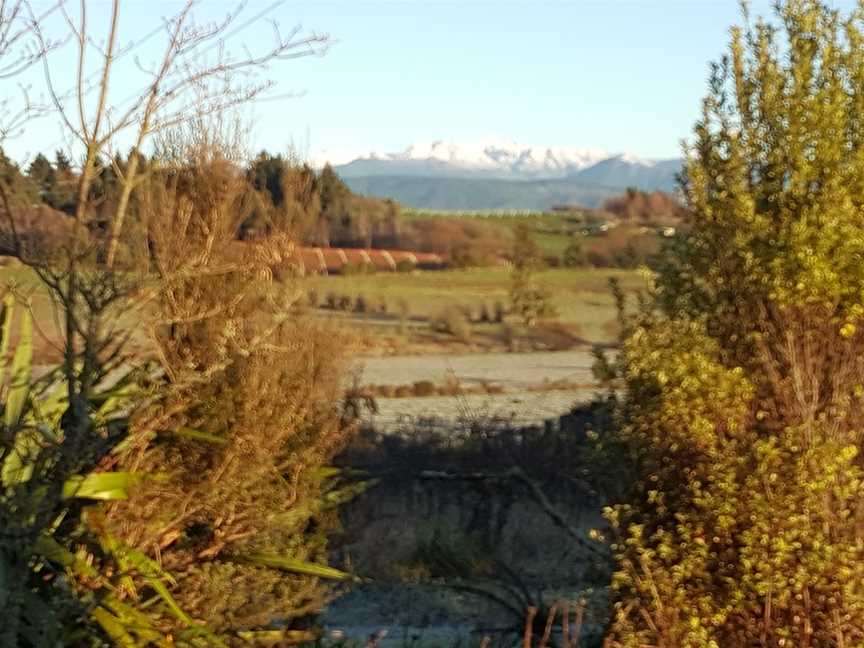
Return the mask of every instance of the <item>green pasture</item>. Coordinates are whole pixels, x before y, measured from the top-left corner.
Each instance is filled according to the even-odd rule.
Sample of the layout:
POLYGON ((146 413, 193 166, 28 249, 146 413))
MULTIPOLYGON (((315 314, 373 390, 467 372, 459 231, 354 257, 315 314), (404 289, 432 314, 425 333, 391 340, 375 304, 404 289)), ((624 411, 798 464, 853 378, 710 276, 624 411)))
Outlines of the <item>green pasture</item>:
MULTIPOLYGON (((459 306, 477 312, 485 305, 491 311, 497 301, 506 306, 509 298, 510 274, 506 267, 483 268, 406 273, 384 273, 346 276, 315 276, 304 279, 310 290, 314 290, 321 301, 329 294, 347 295, 354 299, 361 296, 373 305, 384 299, 389 313, 407 312, 409 317, 432 318, 440 316, 448 307, 459 306)), ((623 288, 630 291, 646 286, 646 278, 636 271, 557 268, 536 274, 537 281, 548 288, 555 309, 561 322, 578 326, 583 338, 593 342, 610 341, 616 316, 614 302, 609 287, 609 279, 613 277, 619 280, 623 288)))

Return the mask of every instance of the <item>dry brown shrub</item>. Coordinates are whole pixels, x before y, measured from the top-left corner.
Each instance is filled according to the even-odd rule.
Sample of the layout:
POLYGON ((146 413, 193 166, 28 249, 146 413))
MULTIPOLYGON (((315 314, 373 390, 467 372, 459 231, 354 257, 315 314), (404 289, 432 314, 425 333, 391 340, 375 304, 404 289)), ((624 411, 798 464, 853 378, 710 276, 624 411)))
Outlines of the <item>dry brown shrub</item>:
POLYGON ((650 262, 653 256, 660 252, 661 242, 657 235, 649 232, 642 232, 638 228, 627 226, 618 226, 601 235, 587 239, 584 246, 585 254, 588 264, 600 268, 634 268, 650 262))
POLYGON ((399 248, 423 252, 432 252, 445 255, 453 266, 462 267, 491 265, 499 261, 511 246, 510 241, 500 230, 487 224, 451 218, 437 218, 409 221, 405 225, 399 239, 399 248))
POLYGON ((433 326, 438 330, 447 333, 462 342, 470 342, 473 331, 469 315, 464 307, 454 306, 450 306, 444 310, 442 314, 433 322, 433 326))
POLYGON ((606 199, 601 206, 601 210, 609 213, 618 219, 634 222, 638 221, 645 224, 660 225, 673 225, 682 221, 686 213, 685 207, 670 194, 661 191, 645 192, 631 189, 621 195, 606 199))
POLYGON ((137 263, 151 266, 161 280, 151 292, 148 328, 166 379, 159 400, 134 419, 130 449, 120 457, 121 468, 163 476, 140 489, 129 503, 112 506, 110 520, 114 532, 126 542, 156 558, 178 579, 174 595, 183 609, 215 630, 257 627, 278 618, 286 620, 315 611, 326 601, 328 590, 318 579, 237 562, 233 557, 267 552, 313 562, 326 562, 326 531, 331 517, 321 509, 322 480, 318 470, 339 448, 346 431, 340 416, 342 362, 345 344, 338 332, 324 328, 318 320, 301 316, 293 306, 303 299, 303 290, 293 282, 270 282, 269 268, 292 250, 293 241, 281 232, 239 249, 232 243, 244 215, 239 208, 248 185, 233 163, 212 149, 191 150, 185 162, 151 178, 140 206, 149 245, 137 263))
POLYGON ((436 385, 431 381, 427 380, 423 380, 413 383, 413 395, 419 397, 435 396, 438 392, 436 385))

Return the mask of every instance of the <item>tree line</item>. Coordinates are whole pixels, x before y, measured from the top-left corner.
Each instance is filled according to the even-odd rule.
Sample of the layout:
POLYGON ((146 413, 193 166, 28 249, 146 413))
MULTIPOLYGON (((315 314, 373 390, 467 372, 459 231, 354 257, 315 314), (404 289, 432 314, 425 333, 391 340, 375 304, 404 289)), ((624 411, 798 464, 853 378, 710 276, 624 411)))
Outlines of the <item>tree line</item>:
MULTIPOLYGON (((265 237, 279 231, 289 231, 302 244, 312 246, 362 248, 393 248, 399 243, 400 206, 392 200, 371 198, 353 193, 328 164, 319 171, 286 155, 275 155, 262 151, 248 162, 237 161, 238 173, 245 181, 244 216, 238 227, 237 239, 248 240, 265 237)), ((71 216, 75 213, 78 173, 63 150, 57 150, 53 160, 40 153, 23 170, 0 152, 0 172, 8 189, 17 201, 32 205, 43 204, 71 216)), ((109 160, 95 159, 94 178, 90 188, 94 222, 104 224, 116 208, 122 194, 122 185, 118 180, 129 170, 129 159, 116 155, 109 160)), ((146 175, 164 173, 158 152, 149 157, 137 152, 137 172, 146 175)), ((139 208, 133 201, 130 207, 132 212, 139 208)))

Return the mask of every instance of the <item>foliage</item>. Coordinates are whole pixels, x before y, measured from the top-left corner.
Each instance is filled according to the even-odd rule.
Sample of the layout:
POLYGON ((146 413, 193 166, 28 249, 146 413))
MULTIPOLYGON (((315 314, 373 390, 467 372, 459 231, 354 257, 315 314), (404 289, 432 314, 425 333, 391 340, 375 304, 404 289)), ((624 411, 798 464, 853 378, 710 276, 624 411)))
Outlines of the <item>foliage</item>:
MULTIPOLYGON (((317 610, 329 594, 322 581, 350 576, 323 563, 335 508, 358 490, 355 483, 342 489, 340 473, 325 466, 352 422, 338 407, 341 340, 310 320, 290 317, 301 291, 295 286, 272 284, 272 267, 284 262, 315 209, 314 172, 291 166, 278 205, 267 203, 240 166, 244 133, 223 119, 226 109, 252 101, 267 85, 254 77, 272 61, 313 52, 327 43, 325 36, 283 39, 276 28, 271 49, 228 61, 222 47, 204 62, 200 56, 203 43, 227 43, 240 10, 211 25, 194 24, 191 2, 165 21, 166 53, 126 110, 108 103, 116 60, 120 2, 114 1, 107 36, 95 53, 84 54, 93 41, 83 9, 78 20, 65 12, 63 24, 79 48, 80 76, 99 81, 72 91, 79 101, 63 101, 54 91, 51 65, 44 65, 48 93, 81 157, 77 170, 58 152, 55 166, 38 156, 25 176, 3 156, 0 172, 4 252, 13 254, 36 274, 53 301, 61 364, 33 377, 31 317, 25 309, 10 363, 6 352, 14 338, 8 299, 0 339, 0 601, 4 613, 0 645, 226 646, 271 643, 299 636, 288 627, 317 610), (249 245, 236 244, 243 221, 262 206, 270 208, 268 238, 249 245), (128 156, 115 154, 120 133, 135 142, 128 156), (142 154, 144 141, 157 132, 160 139, 151 159, 142 154), (47 237, 34 218, 45 212, 56 226, 47 237), (34 207, 39 198, 70 213, 34 207), (130 353, 131 339, 147 348, 144 354, 130 353)), ((26 44, 23 63, 34 64, 57 45, 45 34, 41 18, 16 1, 11 12, 0 9, 0 32, 26 44), (8 21, 23 11, 22 34, 8 21)))
POLYGON ((458 340, 465 343, 470 342, 472 335, 472 326, 468 315, 463 308, 456 306, 450 306, 437 318, 434 324, 435 328, 451 335, 458 340))
POLYGON ((487 574, 490 568, 489 556, 480 542, 459 529, 439 520, 433 520, 418 531, 417 544, 413 561, 427 570, 429 578, 469 578, 473 576, 487 574))
MULTIPOLYGON (((548 607, 561 592, 598 587, 585 592, 592 613, 605 611, 604 586, 612 566, 608 549, 584 539, 584 534, 571 526, 585 523, 577 519, 603 500, 582 477, 582 467, 594 466, 595 456, 586 440, 587 428, 604 431, 610 427, 608 407, 596 402, 562 418, 560 427, 517 428, 507 416, 495 417, 469 408, 456 425, 441 427, 416 421, 399 434, 361 433, 337 460, 342 465, 359 467, 380 478, 375 497, 350 503, 345 520, 349 545, 345 548, 366 572, 385 579, 394 572, 399 578, 472 596, 470 611, 488 609, 480 621, 490 634, 521 632, 527 607, 548 607), (385 512, 402 510, 396 529, 385 512), (379 552, 382 538, 388 538, 388 552, 379 552), (568 559, 558 552, 563 545, 568 559)), ((544 611, 537 634, 542 635, 547 615, 544 611)))
POLYGON ((643 265, 653 266, 658 252, 662 249, 658 235, 653 232, 645 232, 643 228, 625 225, 620 225, 590 238, 586 241, 584 254, 588 265, 598 268, 615 268, 634 269, 643 265))
POLYGON ((433 218, 423 218, 413 217, 403 226, 398 243, 400 248, 441 254, 447 257, 449 266, 461 268, 494 265, 510 245, 509 239, 498 228, 477 219, 467 219, 437 216, 433 218))
POLYGON ((600 212, 605 212, 617 219, 632 222, 637 221, 644 224, 659 225, 665 224, 672 225, 679 223, 685 216, 685 208, 671 195, 661 191, 648 192, 640 191, 634 188, 628 188, 624 194, 605 199, 600 208, 600 212))
POLYGON ((256 631, 279 619, 287 629, 322 606, 330 594, 322 580, 337 572, 326 567, 326 537, 335 520, 326 498, 334 477, 322 468, 348 430, 338 410, 341 362, 339 336, 291 310, 304 294, 297 285, 267 281, 260 268, 281 259, 291 248, 290 228, 244 247, 240 258, 232 244, 246 214, 242 208, 247 181, 218 149, 189 146, 186 156, 141 186, 139 198, 149 245, 140 252, 161 277, 144 320, 165 377, 159 385, 160 397, 131 421, 130 437, 117 459, 119 467, 164 475, 162 481, 142 484, 126 505, 111 507, 105 524, 125 544, 159 560, 174 578, 173 595, 181 607, 217 634, 256 631))
POLYGON ((0 180, 7 189, 9 199, 13 202, 19 202, 28 205, 39 202, 39 191, 38 186, 31 182, 29 178, 23 174, 17 164, 16 164, 6 156, 4 152, 0 148, 0 180))
POLYGON ((864 13, 859 7, 846 17, 816 0, 791 0, 777 4, 775 24, 760 21, 733 30, 730 56, 714 67, 710 92, 689 150, 684 184, 691 232, 676 241, 650 295, 636 314, 626 319, 616 373, 626 388, 617 440, 624 445, 635 481, 625 502, 606 511, 620 535, 613 546, 619 567, 613 582, 618 598, 609 640, 611 646, 850 646, 864 642, 864 579, 861 432, 864 336, 861 331, 864 239, 860 217, 864 195, 864 132, 859 121, 864 101, 864 13))
POLYGON ((543 269, 544 262, 540 248, 534 241, 530 231, 526 226, 518 226, 516 230, 512 254, 511 286, 510 291, 511 311, 520 317, 527 326, 534 326, 539 318, 551 316, 555 313, 550 302, 551 295, 548 289, 537 282, 534 276, 536 272, 543 269))
POLYGON ((248 238, 270 234, 274 232, 291 232, 296 238, 316 244, 321 244, 321 229, 319 223, 319 216, 322 208, 317 175, 308 165, 296 163, 280 155, 273 156, 263 151, 248 165, 247 178, 256 192, 254 212, 241 224, 241 236, 248 238))
POLYGON ((400 214, 400 210, 397 204, 391 200, 380 200, 354 194, 328 164, 322 170, 319 176, 321 203, 321 219, 326 225, 328 233, 328 244, 341 247, 394 247, 397 239, 400 214))
POLYGON ((122 636, 132 641, 131 633, 146 641, 165 640, 164 634, 122 600, 129 567, 137 568, 153 581, 159 603, 154 609, 175 605, 169 593, 161 588, 162 570, 153 571, 106 534, 95 509, 99 501, 127 499, 130 489, 144 478, 141 474, 93 469, 95 460, 111 451, 125 434, 131 397, 142 394, 140 380, 129 370, 93 391, 87 421, 91 435, 76 434, 74 416, 70 416, 67 386, 57 370, 36 381, 32 377, 32 325, 28 309, 16 309, 16 298, 8 292, 3 306, 0 372, 3 389, 3 416, 0 446, 0 591, 4 613, 0 642, 5 646, 70 645, 87 636, 122 636), (11 359, 7 355, 13 334, 17 339, 11 359), (122 630, 127 623, 136 626, 136 630, 122 630))
POLYGON ((581 240, 574 237, 565 249, 562 255, 562 265, 566 267, 582 267, 587 266, 588 262, 583 243, 581 240))

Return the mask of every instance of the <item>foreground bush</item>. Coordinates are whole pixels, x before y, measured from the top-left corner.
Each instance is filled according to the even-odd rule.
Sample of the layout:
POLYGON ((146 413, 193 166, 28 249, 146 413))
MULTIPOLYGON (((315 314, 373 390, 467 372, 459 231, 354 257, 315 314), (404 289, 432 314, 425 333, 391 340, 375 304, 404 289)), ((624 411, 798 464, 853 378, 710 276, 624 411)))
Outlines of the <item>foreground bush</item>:
MULTIPOLYGON (((0 241, 37 275, 56 310, 55 342, 63 358, 58 366, 33 370, 29 310, 14 329, 7 302, 0 318, 0 515, 0 646, 187 646, 269 645, 315 639, 311 618, 331 595, 325 581, 346 580, 348 575, 326 565, 326 540, 336 506, 353 491, 337 490, 338 472, 326 466, 352 422, 339 408, 341 353, 339 336, 302 317, 302 288, 289 280, 273 282, 272 268, 283 264, 295 244, 293 223, 274 224, 269 236, 248 244, 236 243, 244 221, 255 208, 254 189, 239 164, 242 133, 222 119, 223 103, 210 104, 206 117, 191 108, 162 126, 153 156, 146 160, 139 149, 162 105, 158 80, 129 119, 140 129, 135 150, 107 167, 99 157, 114 146, 103 100, 92 118, 79 103, 83 165, 74 177, 76 201, 68 226, 48 236, 28 235, 29 204, 0 178, 0 241)), ((188 23, 188 8, 168 21, 180 36, 171 41, 164 68, 168 69, 201 39, 216 38, 231 20, 208 31, 188 23)), ((98 90, 106 95, 120 3, 115 1, 98 90)), ((195 72, 196 99, 187 96, 179 103, 207 106, 206 73, 195 72)), ((279 40, 270 56, 278 56, 294 46, 279 40)), ((184 95, 172 84, 171 99, 184 95)), ((33 327, 42 334, 48 322, 33 327)))
POLYGON ((652 302, 628 323, 618 368, 627 388, 619 439, 628 447, 636 480, 629 499, 606 513, 620 535, 614 546, 618 567, 614 582, 618 599, 608 645, 634 647, 855 646, 864 643, 864 519, 861 441, 864 370, 864 302, 864 230, 860 216, 864 201, 864 134, 860 120, 864 97, 864 15, 859 8, 846 18, 817 1, 780 2, 776 27, 761 22, 733 32, 730 58, 717 66, 688 157, 685 187, 692 231, 677 247, 657 280, 652 302))
POLYGON ((155 176, 142 189, 142 218, 149 234, 148 261, 164 278, 148 312, 148 326, 165 378, 157 400, 133 419, 130 439, 117 461, 124 469, 162 475, 160 480, 143 484, 126 504, 112 506, 107 525, 124 543, 159 559, 175 581, 173 594, 181 608, 215 632, 254 630, 276 621, 287 625, 320 609, 329 594, 321 576, 341 576, 333 570, 315 568, 326 563, 326 534, 333 521, 323 497, 329 474, 322 470, 339 445, 345 430, 339 412, 342 347, 338 334, 302 317, 294 307, 303 297, 301 286, 262 280, 259 264, 291 249, 292 240, 277 235, 249 247, 245 258, 237 260, 231 244, 244 215, 239 207, 246 187, 244 178, 218 151, 191 146, 170 172, 155 176), (180 232, 174 225, 182 214, 187 226, 180 232))

